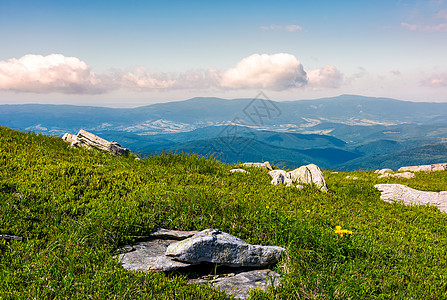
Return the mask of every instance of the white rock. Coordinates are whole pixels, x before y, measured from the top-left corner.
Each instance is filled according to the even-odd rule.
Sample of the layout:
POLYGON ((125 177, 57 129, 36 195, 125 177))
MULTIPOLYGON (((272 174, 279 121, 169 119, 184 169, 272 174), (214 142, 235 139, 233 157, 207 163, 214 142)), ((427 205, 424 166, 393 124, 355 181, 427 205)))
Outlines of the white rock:
POLYGON ((447 170, 447 163, 442 163, 438 164, 425 165, 413 166, 408 166, 399 168, 398 171, 410 171, 414 172, 425 171, 442 171, 447 170))
POLYGON ((306 184, 314 183, 321 191, 327 192, 326 182, 321 171, 317 165, 313 164, 302 166, 290 172, 289 173, 289 177, 295 182, 306 184))
POLYGON ((247 162, 242 164, 243 166, 250 167, 254 167, 263 168, 269 170, 273 170, 271 166, 267 160, 266 162, 262 163, 257 163, 247 162))
POLYGON ((379 170, 378 170, 374 173, 384 174, 389 173, 393 173, 393 170, 388 168, 383 169, 379 170))
POLYGON ((239 169, 231 169, 230 172, 233 173, 238 173, 236 172, 244 173, 248 173, 246 170, 238 168, 239 169))
POLYGON ((428 204, 436 206, 440 210, 447 213, 447 191, 437 192, 433 192, 421 191, 407 187, 407 186, 399 184, 378 184, 374 186, 381 192, 380 198, 385 201, 392 203, 396 202, 401 203, 406 205, 413 204, 428 205, 428 204))

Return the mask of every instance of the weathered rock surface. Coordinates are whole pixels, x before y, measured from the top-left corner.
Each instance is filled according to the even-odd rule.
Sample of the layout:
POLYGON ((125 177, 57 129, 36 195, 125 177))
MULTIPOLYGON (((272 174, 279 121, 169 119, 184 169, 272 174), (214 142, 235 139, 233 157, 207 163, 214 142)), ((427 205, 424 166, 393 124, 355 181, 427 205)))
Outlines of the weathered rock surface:
MULTIPOLYGON (((162 229, 157 229, 142 241, 118 249, 119 254, 117 257, 124 268, 134 271, 163 271, 167 272, 177 270, 191 270, 204 274, 209 274, 210 264, 193 264, 179 261, 166 255, 167 249, 170 245, 175 245, 181 241, 185 241, 198 235, 203 236, 203 231, 182 231, 162 229), (200 272, 200 268, 206 268, 200 272)), ((241 267, 237 268, 227 267, 217 268, 218 273, 211 276, 209 275, 190 280, 190 282, 196 283, 207 284, 217 289, 219 289, 238 299, 244 299, 249 297, 249 291, 253 289, 260 289, 264 290, 266 286, 273 285, 278 285, 280 281, 280 275, 268 269, 256 269, 248 267, 241 267)), ((219 232, 219 235, 229 236, 231 240, 237 240, 242 246, 263 247, 261 246, 250 245, 235 237, 219 231, 215 229, 209 229, 204 232, 219 232)), ((228 257, 227 247, 221 248, 212 248, 213 253, 218 257, 228 257)), ((277 261, 278 260, 264 259, 255 258, 259 260, 277 261)), ((281 254, 284 249, 280 247, 270 247, 281 249, 281 254)), ((197 249, 201 254, 204 249, 197 249)))
POLYGON ((409 179, 415 177, 415 174, 410 172, 405 172, 401 173, 385 173, 379 176, 378 178, 385 178, 390 177, 401 178, 405 178, 409 179))
POLYGON ((442 163, 438 164, 425 165, 413 166, 408 166, 399 168, 398 171, 410 171, 414 172, 425 171, 442 171, 447 170, 447 163, 442 163))
POLYGON ((407 186, 399 184, 378 184, 374 186, 381 192, 381 199, 388 202, 392 203, 396 202, 408 205, 411 204, 428 205, 428 204, 432 205, 436 207, 443 212, 447 212, 447 191, 439 192, 433 192, 421 191, 407 187, 407 186))
POLYGON ((289 177, 292 181, 305 184, 309 184, 313 183, 324 192, 328 191, 325 180, 321 171, 317 165, 313 164, 302 166, 290 172, 289 173, 289 177))
POLYGON ((145 241, 139 242, 132 245, 121 248, 118 252, 124 252, 117 257, 119 261, 125 269, 136 271, 141 271, 145 272, 150 271, 170 271, 191 266, 191 264, 177 261, 170 258, 165 255, 166 250, 169 245, 178 241, 173 239, 152 239, 145 241))
POLYGON ((248 173, 246 170, 238 168, 239 169, 231 169, 230 172, 233 173, 238 173, 236 172, 244 173, 248 173))
POLYGON ((84 130, 80 130, 76 136, 68 133, 64 134, 65 135, 61 138, 68 143, 73 147, 82 147, 80 146, 92 147, 103 150, 118 156, 126 156, 130 153, 130 149, 123 148, 117 143, 112 141, 112 142, 108 141, 97 136, 91 133, 84 130))
POLYGON ((166 255, 184 263, 199 263, 203 262, 214 263, 232 267, 258 267, 271 265, 277 263, 285 249, 277 246, 265 246, 249 244, 238 238, 216 229, 207 229, 202 231, 190 238, 169 245, 166 251, 166 255))
POLYGON ((275 286, 279 285, 280 281, 280 276, 279 274, 268 269, 264 269, 262 270, 254 270, 237 273, 236 274, 232 273, 221 276, 213 276, 208 279, 201 278, 193 280, 190 282, 206 284, 223 291, 237 299, 245 299, 249 297, 249 291, 255 289, 265 290, 265 288, 272 285, 275 286))
POLYGON ((263 168, 269 170, 273 170, 269 162, 267 161, 263 163, 259 163, 247 162, 242 164, 243 166, 250 167, 254 167, 263 168))

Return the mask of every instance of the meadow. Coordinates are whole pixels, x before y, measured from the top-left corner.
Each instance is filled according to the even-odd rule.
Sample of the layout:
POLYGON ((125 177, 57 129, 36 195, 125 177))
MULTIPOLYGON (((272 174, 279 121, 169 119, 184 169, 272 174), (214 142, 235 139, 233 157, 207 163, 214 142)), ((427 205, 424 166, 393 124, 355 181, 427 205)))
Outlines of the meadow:
POLYGON ((129 272, 121 267, 115 256, 119 247, 130 243, 159 227, 184 230, 220 229, 254 244, 282 246, 288 250, 281 263, 272 268, 283 275, 282 284, 265 292, 254 291, 250 299, 447 299, 446 259, 447 255, 447 215, 430 206, 407 206, 387 203, 379 199, 380 194, 373 186, 377 183, 401 183, 417 189, 436 191, 447 190, 447 172, 419 172, 414 179, 380 178, 371 171, 337 172, 323 170, 329 190, 328 194, 320 192, 315 186, 306 186, 302 191, 284 186, 272 186, 265 170, 248 168, 249 174, 237 173, 232 174, 228 171, 236 166, 193 155, 165 153, 137 160, 135 155, 116 157, 94 149, 72 149, 60 138, 31 133, 23 133, 0 126, 0 233, 24 237, 22 241, 0 240, 0 299, 232 299, 223 293, 201 285, 188 284, 185 274, 129 272), (352 232, 343 236, 336 230, 337 226, 352 232), (346 179, 347 175, 358 177, 358 180, 346 179))

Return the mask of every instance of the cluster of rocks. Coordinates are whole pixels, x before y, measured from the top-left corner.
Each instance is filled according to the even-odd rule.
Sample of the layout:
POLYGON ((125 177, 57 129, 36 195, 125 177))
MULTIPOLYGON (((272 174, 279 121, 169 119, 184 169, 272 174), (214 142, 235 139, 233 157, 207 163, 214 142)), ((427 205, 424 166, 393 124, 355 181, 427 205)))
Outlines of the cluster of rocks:
POLYGON ((203 283, 218 288, 235 297, 241 299, 247 298, 250 290, 257 288, 264 289, 269 285, 278 285, 280 281, 280 276, 266 267, 278 263, 285 249, 277 246, 265 246, 249 244, 234 236, 216 229, 208 229, 201 231, 179 231, 163 229, 158 229, 143 240, 132 245, 120 248, 118 258, 124 268, 134 271, 160 271, 169 272, 182 270, 187 271, 193 267, 196 272, 201 266, 205 268, 211 265, 217 265, 227 267, 223 271, 215 274, 191 279, 192 283, 203 283))
MULTIPOLYGON (((293 171, 288 172, 284 170, 273 170, 269 162, 259 163, 250 163, 241 164, 244 166, 249 167, 257 167, 269 170, 268 174, 272 177, 271 184, 275 185, 279 185, 284 184, 289 187, 295 187, 302 190, 304 188, 301 184, 294 185, 294 183, 309 184, 315 184, 320 190, 324 192, 328 192, 328 191, 324 177, 319 167, 314 164, 305 165, 293 170, 293 171)), ((239 172, 244 173, 248 173, 246 170, 238 168, 239 169, 231 169, 230 172, 232 173, 239 172)))
POLYGON ((435 192, 420 191, 400 184, 376 184, 375 186, 381 193, 380 198, 385 201, 392 203, 401 203, 405 205, 432 205, 436 207, 443 212, 447 212, 447 191, 435 192))
POLYGON ((69 133, 65 133, 62 139, 73 147, 91 147, 103 150, 112 154, 119 156, 129 156, 130 150, 126 148, 122 148, 121 145, 116 142, 106 140, 96 135, 81 129, 77 135, 73 135, 69 133))
POLYGON ((447 163, 441 163, 439 164, 422 165, 416 166, 410 166, 402 167, 398 169, 399 172, 408 171, 416 172, 425 171, 443 171, 447 170, 447 163))

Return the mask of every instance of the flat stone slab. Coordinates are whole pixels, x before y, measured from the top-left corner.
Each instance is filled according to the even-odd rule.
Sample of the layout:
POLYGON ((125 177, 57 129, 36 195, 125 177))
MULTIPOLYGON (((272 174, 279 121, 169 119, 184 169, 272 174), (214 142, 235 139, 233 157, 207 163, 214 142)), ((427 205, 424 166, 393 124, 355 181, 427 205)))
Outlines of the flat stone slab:
POLYGON ((266 287, 279 285, 281 278, 279 274, 268 269, 263 269, 261 270, 254 270, 244 271, 237 273, 232 273, 215 276, 209 276, 209 278, 200 278, 191 280, 192 283, 197 283, 206 284, 222 291, 238 299, 247 299, 249 296, 249 291, 256 289, 265 290, 266 287))
POLYGON ((407 205, 415 204, 418 205, 432 205, 436 207, 443 212, 447 212, 447 191, 437 192, 420 191, 415 189, 410 188, 404 185, 398 184, 378 184, 374 186, 381 192, 380 198, 385 201, 392 203, 401 203, 407 205))
POLYGON ((141 271, 145 272, 150 271, 162 271, 167 272, 191 266, 193 264, 176 261, 170 258, 165 255, 166 250, 169 245, 178 241, 173 239, 155 239, 151 240, 136 243, 130 246, 125 246, 117 251, 122 252, 117 258, 124 268, 133 271, 141 271))
POLYGON ((215 263, 231 267, 257 267, 266 266, 278 263, 281 256, 285 249, 277 246, 265 246, 249 244, 242 240, 229 234, 216 229, 207 229, 202 231, 190 238, 169 245, 166 251, 166 255, 171 257, 176 260, 188 263, 215 263))

